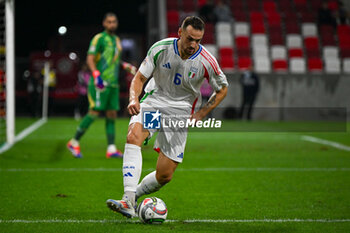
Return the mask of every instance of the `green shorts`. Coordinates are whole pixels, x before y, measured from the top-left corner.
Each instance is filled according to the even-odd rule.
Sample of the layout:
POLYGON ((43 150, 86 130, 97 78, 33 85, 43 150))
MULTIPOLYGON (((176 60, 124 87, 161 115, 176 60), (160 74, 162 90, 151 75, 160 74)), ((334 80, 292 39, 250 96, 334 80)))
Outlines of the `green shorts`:
POLYGON ((89 108, 96 111, 114 110, 118 111, 120 109, 119 98, 119 88, 115 87, 107 87, 102 91, 97 90, 95 86, 90 84, 89 86, 88 84, 88 92, 89 108))

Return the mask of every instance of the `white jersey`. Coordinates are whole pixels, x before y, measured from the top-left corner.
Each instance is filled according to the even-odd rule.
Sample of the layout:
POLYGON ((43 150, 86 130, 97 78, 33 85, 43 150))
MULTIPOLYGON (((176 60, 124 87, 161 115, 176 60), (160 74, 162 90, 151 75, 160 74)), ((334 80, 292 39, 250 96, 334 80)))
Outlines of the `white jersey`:
POLYGON ((207 78, 214 91, 218 91, 224 86, 229 86, 226 77, 220 68, 214 56, 209 53, 204 46, 200 45, 198 50, 192 56, 187 59, 183 60, 180 56, 177 44, 178 38, 167 38, 156 43, 150 48, 146 57, 138 70, 147 78, 153 77, 155 82, 149 82, 146 88, 146 90, 154 89, 153 96, 157 96, 158 99, 163 101, 171 106, 193 106, 197 101, 200 96, 200 88, 205 78, 207 78))

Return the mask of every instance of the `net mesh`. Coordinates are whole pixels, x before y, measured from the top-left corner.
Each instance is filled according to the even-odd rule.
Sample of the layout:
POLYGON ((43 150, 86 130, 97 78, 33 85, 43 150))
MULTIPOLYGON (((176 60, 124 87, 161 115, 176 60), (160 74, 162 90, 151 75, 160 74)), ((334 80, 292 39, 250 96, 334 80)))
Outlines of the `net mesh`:
POLYGON ((5 1, 0 1, 0 145, 4 144, 6 141, 6 97, 5 66, 6 62, 5 55, 5 1))

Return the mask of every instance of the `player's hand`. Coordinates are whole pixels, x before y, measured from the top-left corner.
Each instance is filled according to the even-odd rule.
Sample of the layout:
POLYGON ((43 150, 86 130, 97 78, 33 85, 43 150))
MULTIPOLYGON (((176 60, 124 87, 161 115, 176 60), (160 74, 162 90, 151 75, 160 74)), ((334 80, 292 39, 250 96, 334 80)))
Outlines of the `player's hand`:
POLYGON ((129 114, 133 116, 134 115, 135 115, 139 114, 140 110, 140 104, 138 100, 132 100, 131 102, 130 100, 128 107, 127 107, 129 114))
POLYGON ((193 118, 196 122, 203 119, 205 116, 206 115, 203 115, 201 111, 197 111, 197 112, 193 114, 190 116, 190 120, 193 120, 193 118))
POLYGON ((128 72, 133 75, 135 75, 137 71, 137 68, 131 64, 126 62, 122 62, 122 65, 123 69, 124 69, 128 72))
POLYGON ((94 77, 94 81, 95 85, 99 90, 103 90, 105 88, 104 81, 102 80, 100 72, 97 70, 96 70, 92 72, 92 76, 94 77))

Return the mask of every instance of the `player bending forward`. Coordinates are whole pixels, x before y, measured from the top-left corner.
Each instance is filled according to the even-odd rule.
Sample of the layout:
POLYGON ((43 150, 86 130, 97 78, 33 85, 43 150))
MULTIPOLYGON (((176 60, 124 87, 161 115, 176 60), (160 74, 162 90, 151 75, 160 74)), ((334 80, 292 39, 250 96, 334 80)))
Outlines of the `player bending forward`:
POLYGON ((137 199, 143 195, 155 192, 170 181, 178 164, 182 162, 187 136, 187 130, 181 130, 177 132, 160 131, 155 142, 154 149, 159 153, 156 170, 149 174, 139 183, 142 166, 141 146, 145 139, 151 137, 154 132, 153 128, 149 130, 143 129, 142 118, 142 110, 151 108, 155 111, 160 108, 171 113, 173 108, 179 108, 181 115, 185 113, 196 121, 201 120, 223 100, 226 95, 228 83, 216 60, 200 43, 204 33, 204 22, 198 17, 192 16, 185 19, 178 31, 179 38, 167 38, 156 43, 150 48, 146 57, 132 81, 129 100, 128 111, 132 115, 129 125, 123 160, 123 171, 124 193, 122 200, 107 199, 107 205, 111 210, 119 212, 128 218, 136 216, 135 211, 137 199), (195 106, 200 95, 200 86, 205 78, 209 80, 210 84, 215 91, 205 106, 194 113, 195 106), (145 81, 153 76, 153 80, 146 87, 146 93, 140 104, 138 99, 145 81))

